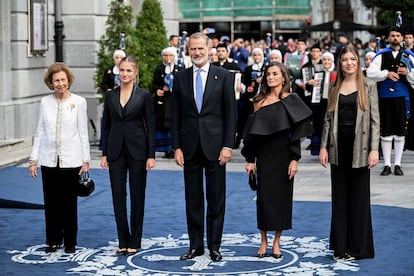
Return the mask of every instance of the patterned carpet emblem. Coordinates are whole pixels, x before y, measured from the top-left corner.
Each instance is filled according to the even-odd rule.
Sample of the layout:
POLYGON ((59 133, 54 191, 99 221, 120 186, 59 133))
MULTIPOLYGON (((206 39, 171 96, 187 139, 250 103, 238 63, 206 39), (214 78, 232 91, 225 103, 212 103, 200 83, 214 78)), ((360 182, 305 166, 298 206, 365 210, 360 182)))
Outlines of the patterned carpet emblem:
MULTIPOLYGON (((180 261, 179 256, 188 250, 188 238, 186 234, 176 238, 171 236, 143 239, 143 248, 137 254, 128 257, 122 256, 117 258, 114 254, 117 248, 117 241, 111 241, 105 246, 96 249, 77 247, 76 254, 66 254, 61 248, 57 253, 48 254, 44 253, 45 245, 38 245, 32 246, 23 251, 11 250, 7 252, 12 255, 12 261, 24 264, 34 264, 70 263, 72 267, 67 270, 67 274, 92 275, 289 275, 293 274, 310 275, 335 275, 341 271, 355 272, 359 270, 357 262, 326 261, 331 258, 332 252, 328 249, 328 244, 326 240, 315 237, 300 237, 284 236, 281 241, 283 258, 275 259, 271 257, 260 258, 254 257, 260 241, 259 235, 244 235, 236 233, 224 235, 221 250, 224 259, 219 262, 211 262, 207 249, 204 255, 185 261, 180 261)), ((272 252, 270 247, 268 253, 272 252)))

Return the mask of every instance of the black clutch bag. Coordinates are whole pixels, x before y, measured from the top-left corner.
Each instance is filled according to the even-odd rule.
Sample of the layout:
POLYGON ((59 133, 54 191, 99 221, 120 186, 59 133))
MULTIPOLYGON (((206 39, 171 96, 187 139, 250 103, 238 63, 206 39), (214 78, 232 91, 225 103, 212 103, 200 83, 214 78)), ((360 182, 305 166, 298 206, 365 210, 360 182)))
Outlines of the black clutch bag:
POLYGON ((249 178, 249 185, 251 189, 251 190, 256 191, 258 187, 257 179, 256 175, 257 174, 252 171, 251 173, 250 171, 249 178))
POLYGON ((80 177, 78 185, 78 190, 77 192, 78 196, 82 197, 86 197, 88 196, 94 191, 95 187, 94 181, 89 177, 89 173, 87 172, 80 174, 80 177))

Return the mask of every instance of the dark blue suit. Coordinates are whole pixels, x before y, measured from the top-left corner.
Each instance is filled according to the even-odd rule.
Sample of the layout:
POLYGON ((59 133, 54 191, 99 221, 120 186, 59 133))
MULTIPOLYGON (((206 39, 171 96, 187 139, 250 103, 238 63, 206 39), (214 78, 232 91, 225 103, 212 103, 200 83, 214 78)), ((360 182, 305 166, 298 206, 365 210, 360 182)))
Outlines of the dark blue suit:
POLYGON ((235 139, 237 116, 237 107, 234 92, 233 77, 228 71, 218 66, 210 65, 205 85, 202 108, 199 114, 194 97, 194 84, 193 68, 189 68, 176 74, 172 94, 172 141, 174 149, 180 148, 183 152, 184 158, 184 172, 186 205, 187 223, 191 249, 204 249, 203 241, 204 231, 204 203, 203 180, 203 170, 205 170, 206 180, 207 217, 207 243, 210 250, 218 250, 220 246, 223 228, 225 205, 225 166, 220 166, 218 159, 223 147, 233 148, 235 139))
POLYGON ((148 158, 155 158, 155 119, 152 100, 149 92, 136 87, 127 103, 122 109, 120 102, 120 88, 117 88, 106 94, 104 105, 103 119, 104 125, 102 145, 103 144, 102 155, 107 156, 112 192, 114 209, 117 227, 119 242, 119 248, 141 248, 142 229, 144 213, 145 192, 147 172, 146 169, 146 162, 148 158), (131 199, 131 232, 129 229, 127 216, 126 199, 126 181, 129 172, 129 183, 131 199))

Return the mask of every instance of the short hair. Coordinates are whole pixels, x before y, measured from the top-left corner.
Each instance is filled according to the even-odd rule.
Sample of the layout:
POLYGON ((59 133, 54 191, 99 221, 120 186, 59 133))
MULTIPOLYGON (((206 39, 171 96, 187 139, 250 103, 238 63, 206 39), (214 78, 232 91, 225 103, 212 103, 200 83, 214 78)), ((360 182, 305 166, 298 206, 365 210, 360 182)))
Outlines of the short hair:
POLYGON ((209 37, 206 35, 200 32, 195 32, 197 33, 193 33, 190 37, 189 40, 189 44, 191 44, 191 40, 194 39, 200 38, 204 39, 206 43, 205 45, 208 46, 209 44, 209 37))
POLYGON ((297 39, 297 42, 302 42, 306 44, 307 42, 306 38, 301 37, 297 39))
POLYGON ((312 50, 313 49, 317 49, 321 50, 321 47, 319 43, 318 42, 314 44, 313 44, 310 49, 312 50))
POLYGON ((412 29, 406 29, 404 33, 404 35, 414 35, 414 30, 412 29))
POLYGON ((177 38, 175 37, 179 38, 179 36, 174 34, 175 35, 170 35, 169 37, 169 41, 170 41, 175 38, 177 38))
POLYGON ((228 53, 228 48, 227 43, 219 43, 216 48, 225 48, 228 53))
POLYGON ((402 35, 404 34, 401 28, 396 26, 391 26, 388 30, 388 37, 390 34, 390 32, 398 32, 402 35))
POLYGON ((169 46, 171 47, 167 47, 165 48, 161 51, 161 55, 163 55, 169 53, 175 55, 173 56, 177 56, 177 48, 173 47, 169 46))
POLYGON ((71 70, 68 65, 62 62, 58 62, 51 64, 47 70, 44 75, 44 82, 48 88, 52 90, 54 89, 53 84, 53 75, 60 72, 65 72, 67 76, 68 81, 70 89, 70 87, 74 81, 74 76, 71 70))

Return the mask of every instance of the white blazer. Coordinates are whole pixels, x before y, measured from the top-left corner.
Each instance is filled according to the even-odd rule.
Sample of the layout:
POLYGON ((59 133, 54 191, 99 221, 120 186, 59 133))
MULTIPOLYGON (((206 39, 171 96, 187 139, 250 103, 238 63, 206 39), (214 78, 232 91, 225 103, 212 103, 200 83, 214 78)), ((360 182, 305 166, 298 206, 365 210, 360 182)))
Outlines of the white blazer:
POLYGON ((59 167, 64 168, 72 168, 82 166, 84 162, 90 162, 90 150, 88 132, 87 101, 82 97, 72 93, 69 97, 60 103, 53 94, 43 97, 40 104, 38 124, 34 137, 33 145, 30 160, 37 161, 40 166, 56 167, 59 157, 59 167))

